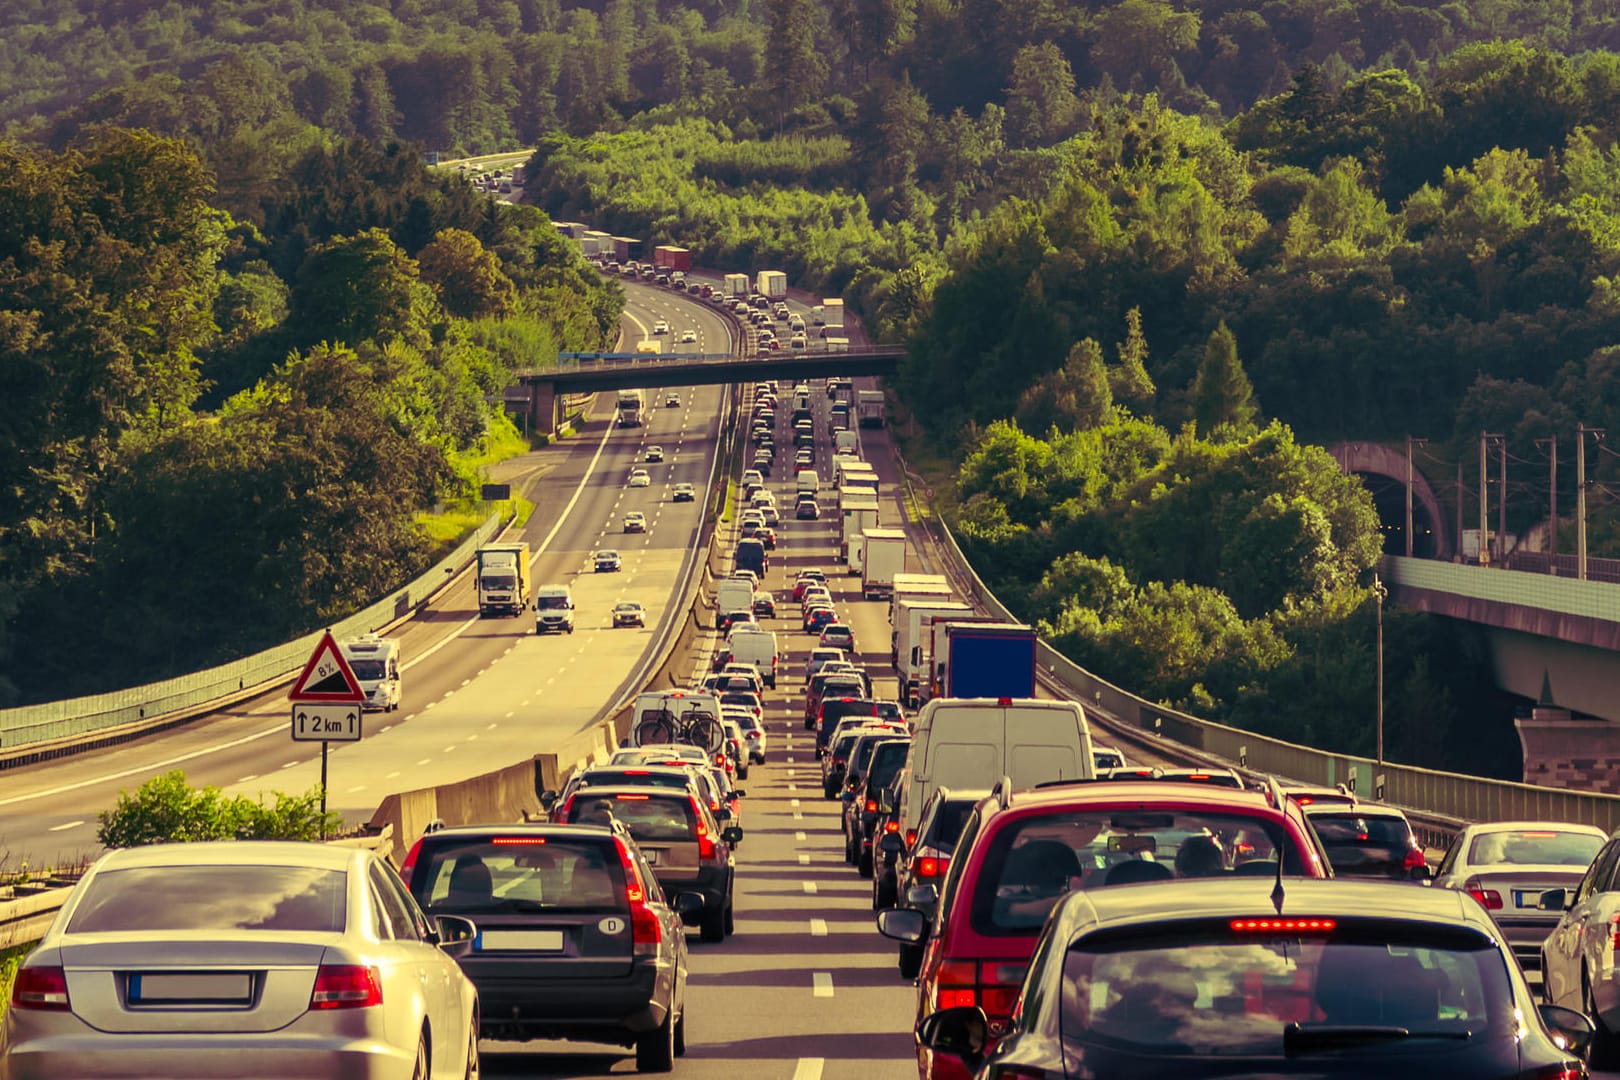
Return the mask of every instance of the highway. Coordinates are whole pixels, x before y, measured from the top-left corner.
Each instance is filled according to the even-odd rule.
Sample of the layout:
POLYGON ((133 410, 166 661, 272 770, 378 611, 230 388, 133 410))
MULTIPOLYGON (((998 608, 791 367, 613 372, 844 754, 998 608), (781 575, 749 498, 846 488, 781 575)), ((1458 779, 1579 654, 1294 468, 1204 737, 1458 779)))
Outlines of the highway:
MULTIPOLYGON (((330 805, 352 821, 366 820, 387 793, 465 778, 530 756, 581 729, 626 688, 666 619, 677 617, 670 602, 690 565, 703 503, 672 503, 669 488, 682 480, 707 488, 721 419, 722 388, 680 389, 681 407, 666 409, 658 398, 644 428, 614 428, 612 395, 599 395, 577 436, 499 465, 493 475, 537 504, 523 531, 512 530, 504 539, 526 539, 534 550, 533 581, 573 584, 579 622, 573 635, 536 637, 532 617, 479 619, 469 574, 464 573, 423 612, 392 632, 402 645, 405 690, 399 712, 366 714, 362 743, 333 745, 329 765, 330 805), (608 611, 620 599, 639 600, 648 610, 649 628, 611 630, 608 611), (665 463, 647 465, 655 483, 648 489, 628 489, 627 477, 652 443, 665 447, 665 463), (588 559, 599 547, 615 547, 626 557, 620 574, 593 574, 588 559), (643 535, 621 535, 622 515, 631 509, 646 513, 650 529, 643 535)), ((96 813, 114 804, 118 794, 170 769, 184 769, 191 783, 216 785, 231 793, 303 792, 319 781, 319 744, 292 742, 284 688, 188 724, 123 745, 9 770, 0 797, 0 850, 33 867, 71 864, 97 855, 96 813)), ((625 337, 639 337, 664 317, 676 333, 693 328, 699 340, 683 349, 718 351, 732 347, 734 326, 716 311, 649 286, 629 286, 625 337)))

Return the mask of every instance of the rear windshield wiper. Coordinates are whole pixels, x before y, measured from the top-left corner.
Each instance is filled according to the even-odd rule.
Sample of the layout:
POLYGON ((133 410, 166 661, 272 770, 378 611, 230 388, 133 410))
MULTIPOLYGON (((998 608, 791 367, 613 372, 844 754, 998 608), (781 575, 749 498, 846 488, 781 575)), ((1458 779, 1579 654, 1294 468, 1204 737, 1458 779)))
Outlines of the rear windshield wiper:
POLYGON ((1316 1051, 1337 1049, 1379 1042, 1390 1042, 1416 1038, 1430 1038, 1464 1040, 1473 1037, 1473 1032, 1465 1029, 1434 1031, 1414 1030, 1396 1025, 1340 1025, 1313 1022, 1297 1023, 1286 1024, 1283 1031, 1284 1054, 1288 1056, 1316 1051))

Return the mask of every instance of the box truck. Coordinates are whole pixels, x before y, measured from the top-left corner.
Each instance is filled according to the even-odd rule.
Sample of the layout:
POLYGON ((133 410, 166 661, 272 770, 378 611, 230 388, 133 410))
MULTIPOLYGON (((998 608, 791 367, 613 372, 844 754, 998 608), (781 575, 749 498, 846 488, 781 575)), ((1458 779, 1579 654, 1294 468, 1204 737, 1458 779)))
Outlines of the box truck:
POLYGON ((734 273, 727 273, 724 278, 724 292, 726 296, 736 298, 745 298, 750 294, 751 290, 749 279, 746 274, 734 273))
POLYGON ((642 426, 645 407, 644 392, 639 389, 625 389, 619 391, 617 397, 617 426, 621 428, 642 426))
POLYGON ((902 600, 895 624, 895 663, 902 700, 911 708, 918 707, 924 698, 929 672, 928 638, 935 619, 968 618, 974 614, 972 606, 953 600, 938 600, 926 598, 902 600))
POLYGON ((864 546, 862 561, 862 594, 864 599, 886 599, 890 596, 895 576, 905 572, 906 548, 906 534, 900 529, 878 528, 863 530, 864 546))
POLYGON ((821 324, 832 327, 842 327, 844 323, 844 301, 840 298, 828 298, 823 300, 821 324))
POLYGON ((898 616, 900 603, 908 599, 930 598, 937 601, 952 598, 952 590, 944 574, 903 573, 896 575, 892 588, 889 611, 889 620, 894 626, 898 616))
POLYGON ((476 551, 476 589, 480 616, 500 613, 517 616, 527 610, 530 588, 530 549, 526 542, 485 544, 476 551))
POLYGON ((859 427, 884 427, 886 407, 883 391, 859 390, 857 394, 857 416, 859 427))
POLYGON ((777 270, 762 270, 756 275, 755 284, 755 291, 770 300, 785 299, 787 295, 787 281, 785 272, 777 270))
POLYGON ((640 258, 644 242, 638 239, 620 236, 611 236, 612 252, 616 260, 622 263, 640 258))
POLYGON ((670 271, 690 272, 692 268, 692 258, 690 250, 685 248, 671 245, 660 245, 654 248, 654 266, 670 271))
POLYGON ((1019 624, 974 622, 944 623, 942 643, 936 626, 932 679, 936 697, 1031 697, 1035 694, 1036 680, 1037 637, 1034 628, 1019 624))
POLYGON ((876 494, 865 489, 850 488, 838 490, 838 507, 841 519, 841 528, 838 560, 849 564, 851 574, 860 574, 862 568, 861 553, 851 554, 854 543, 865 530, 879 527, 879 502, 876 494))

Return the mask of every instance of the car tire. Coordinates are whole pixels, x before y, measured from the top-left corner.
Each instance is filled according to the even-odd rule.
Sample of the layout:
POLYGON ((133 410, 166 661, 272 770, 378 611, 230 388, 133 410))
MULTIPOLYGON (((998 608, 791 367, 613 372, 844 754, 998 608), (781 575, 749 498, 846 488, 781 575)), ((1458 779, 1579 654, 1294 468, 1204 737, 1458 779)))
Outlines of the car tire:
POLYGON ((711 944, 722 942, 725 936, 726 911, 721 907, 712 911, 706 909, 703 913, 700 924, 700 941, 711 944))
POLYGON ((466 1065, 464 1075, 464 1080, 481 1080, 481 1062, 479 1056, 478 1041, 479 1021, 475 1018, 470 1028, 468 1046, 466 1054, 466 1065))
POLYGON ((739 764, 737 771, 737 775, 738 779, 745 780, 749 778, 749 768, 747 765, 739 764))
POLYGON ((431 1069, 431 1061, 427 1031, 425 1027, 420 1034, 411 1076, 413 1080, 428 1080, 431 1069))
POLYGON ((825 800, 830 800, 834 798, 837 793, 837 787, 829 781, 824 781, 823 790, 825 800))
POLYGON ((729 900, 726 906, 724 920, 724 932, 726 936, 732 936, 735 932, 735 911, 734 900, 729 900))
POLYGON ((674 1068, 675 1048, 675 1017, 672 1009, 658 1028, 639 1037, 636 1042, 636 1063, 638 1072, 669 1072, 674 1068))
POLYGON ((860 849, 859 843, 857 845, 856 865, 858 875, 864 879, 872 879, 874 875, 874 864, 872 855, 860 849))
POLYGON ((901 944, 898 949, 898 966, 900 975, 903 979, 912 980, 918 978, 923 957, 923 951, 920 946, 901 944))
POLYGON ((685 1057, 687 1050, 684 1003, 681 1012, 676 1022, 674 1030, 674 1053, 676 1057, 685 1057))
POLYGON ((881 911, 897 906, 897 884, 888 874, 874 875, 873 902, 874 911, 881 911))
POLYGON ((1588 1048, 1587 1063, 1593 1069, 1607 1069, 1614 1066, 1620 1058, 1620 1040, 1607 1029, 1597 1012, 1588 976, 1583 970, 1582 979, 1582 1009, 1593 1024, 1594 1032, 1588 1048))

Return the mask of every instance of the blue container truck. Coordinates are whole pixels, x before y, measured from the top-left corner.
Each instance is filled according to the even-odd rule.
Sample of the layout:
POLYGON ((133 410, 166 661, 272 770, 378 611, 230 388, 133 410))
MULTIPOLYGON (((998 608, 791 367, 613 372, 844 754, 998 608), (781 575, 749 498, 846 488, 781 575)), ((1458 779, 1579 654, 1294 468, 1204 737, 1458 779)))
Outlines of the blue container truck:
POLYGON ((1021 624, 969 622, 948 624, 946 628, 946 652, 943 696, 953 698, 1032 698, 1036 696, 1036 662, 1037 634, 1033 627, 1021 624))

